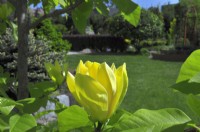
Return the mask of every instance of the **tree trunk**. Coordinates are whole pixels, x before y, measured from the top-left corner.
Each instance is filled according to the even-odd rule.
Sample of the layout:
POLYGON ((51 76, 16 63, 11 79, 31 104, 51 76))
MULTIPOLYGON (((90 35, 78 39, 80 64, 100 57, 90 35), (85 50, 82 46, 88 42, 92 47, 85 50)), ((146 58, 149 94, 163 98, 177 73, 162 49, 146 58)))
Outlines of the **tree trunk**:
POLYGON ((18 100, 21 99, 27 98, 29 94, 28 89, 28 61, 27 63, 28 55, 28 43, 29 25, 29 20, 27 6, 27 0, 20 0, 16 2, 17 6, 16 11, 17 15, 18 35, 18 56, 17 73, 18 85, 17 96, 18 100))

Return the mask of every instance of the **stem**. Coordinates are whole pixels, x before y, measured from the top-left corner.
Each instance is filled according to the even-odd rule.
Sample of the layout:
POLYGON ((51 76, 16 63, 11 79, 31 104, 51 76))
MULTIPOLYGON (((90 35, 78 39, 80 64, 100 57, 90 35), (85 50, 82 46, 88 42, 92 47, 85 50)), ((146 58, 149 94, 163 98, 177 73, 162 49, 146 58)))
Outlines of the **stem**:
POLYGON ((95 132, 101 132, 101 131, 103 124, 100 122, 98 122, 97 128, 95 124, 95 132))

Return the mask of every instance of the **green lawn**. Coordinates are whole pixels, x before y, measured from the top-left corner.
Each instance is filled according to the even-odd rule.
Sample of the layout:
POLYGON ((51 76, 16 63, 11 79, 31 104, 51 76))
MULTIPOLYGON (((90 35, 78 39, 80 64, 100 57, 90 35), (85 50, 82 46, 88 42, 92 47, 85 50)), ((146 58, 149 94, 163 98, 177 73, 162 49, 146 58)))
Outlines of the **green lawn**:
POLYGON ((121 103, 121 108, 125 109, 131 112, 133 112, 141 108, 150 109, 158 109, 170 107, 182 109, 186 114, 190 116, 196 121, 200 122, 200 120, 196 118, 194 114, 190 111, 185 102, 185 96, 180 93, 172 91, 169 87, 170 85, 174 84, 181 66, 182 62, 168 62, 164 61, 152 60, 145 56, 121 55, 70 55, 66 58, 69 65, 69 69, 74 70, 80 60, 86 61, 87 60, 100 62, 106 62, 109 64, 115 63, 117 67, 125 62, 126 62, 127 66, 127 70, 129 79, 129 85, 127 94, 122 104, 121 103))

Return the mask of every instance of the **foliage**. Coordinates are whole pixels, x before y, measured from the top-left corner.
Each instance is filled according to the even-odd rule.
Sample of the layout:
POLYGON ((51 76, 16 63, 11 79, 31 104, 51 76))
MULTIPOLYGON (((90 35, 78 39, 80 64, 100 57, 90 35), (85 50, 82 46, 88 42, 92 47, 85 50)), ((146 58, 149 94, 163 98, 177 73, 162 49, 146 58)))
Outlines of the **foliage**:
MULTIPOLYGON (((51 130, 47 127, 51 128, 51 126, 46 126, 37 123, 37 119, 41 116, 45 114, 47 114, 53 111, 47 111, 35 114, 32 114, 38 111, 40 107, 42 107, 46 106, 48 100, 52 102, 51 94, 57 89, 59 85, 55 82, 45 81, 41 81, 43 82, 31 83, 30 82, 29 87, 30 97, 28 98, 16 101, 10 99, 6 96, 1 97, 3 96, 0 93, 0 113, 1 111, 0 118, 0 130, 3 131, 7 131, 14 132, 18 131, 21 132, 28 131, 32 131, 51 130)), ((7 84, 8 82, 9 77, 10 76, 5 73, 6 76, 0 76, 0 80, 3 81, 4 79, 4 83, 7 84)), ((55 112, 58 110, 63 110, 61 109, 66 108, 66 106, 61 106, 55 99, 54 102, 57 106, 55 112)), ((57 69, 57 74, 59 73, 63 73, 62 69, 57 69)), ((6 90, 2 87, 0 87, 0 92, 6 90)), ((55 66, 51 65, 47 68, 55 68, 53 67, 55 66)), ((51 71, 48 70, 48 74, 51 75, 51 71)), ((58 67, 61 67, 60 64, 57 64, 58 67)), ((1 82, 1 86, 3 86, 3 82, 1 82)), ((59 78, 56 79, 60 82, 59 78)), ((67 66, 66 69, 64 70, 67 70, 67 66)), ((64 74, 63 77, 65 77, 64 74)))
MULTIPOLYGON (((60 52, 50 51, 49 43, 50 42, 45 39, 36 39, 32 33, 29 36, 29 56, 28 60, 29 70, 28 76, 31 81, 36 81, 46 79, 48 79, 46 75, 45 76, 44 62, 48 62, 53 63, 56 59, 60 58, 59 59, 63 60, 67 52, 63 51, 64 52, 60 52)), ((11 73, 11 75, 16 77, 17 57, 17 46, 16 42, 13 38, 11 29, 7 29, 5 34, 1 35, 0 38, 0 56, 1 54, 0 60, 0 64, 6 71, 11 73)))
MULTIPOLYGON (((16 18, 17 28, 17 32, 15 32, 14 36, 17 36, 18 56, 19 56, 18 63, 17 75, 19 84, 18 86, 19 88, 17 94, 19 99, 26 98, 28 97, 28 66, 27 62, 28 58, 27 53, 28 55, 28 36, 30 30, 35 28, 44 20, 49 18, 58 16, 65 13, 71 14, 73 22, 75 26, 79 32, 84 33, 86 27, 87 21, 94 7, 98 9, 101 14, 105 14, 109 12, 105 6, 110 2, 106 0, 88 0, 86 1, 82 0, 78 1, 74 0, 69 1, 61 0, 26 0, 20 1, 13 0, 9 1, 5 1, 6 6, 3 8, 0 8, 0 12, 5 12, 7 15, 5 20, 5 16, 1 13, 0 17, 4 24, 0 26, 5 30, 5 22, 11 23, 8 18, 10 14, 14 12, 14 10, 8 13, 7 9, 9 9, 13 6, 15 9, 15 13, 14 18, 16 18), (42 2, 42 7, 44 11, 44 16, 38 16, 37 20, 32 20, 28 11, 28 7, 31 5, 37 6, 36 5, 42 2), (55 9, 58 5, 61 9, 55 9), (4 8, 7 6, 9 8, 4 8)), ((136 26, 138 23, 140 15, 140 7, 136 4, 130 0, 122 1, 114 0, 112 1, 118 8, 120 13, 124 18, 126 20, 133 25, 136 26)), ((59 43, 63 44, 63 41, 59 41, 59 43)), ((57 46, 56 44, 52 46, 57 46)))
POLYGON ((142 37, 141 39, 153 38, 157 38, 162 37, 163 33, 163 27, 164 25, 162 20, 160 20, 158 16, 149 11, 142 10, 141 16, 141 20, 138 27, 139 29, 140 35, 138 36, 142 37))
POLYGON ((163 23, 161 19, 150 11, 142 10, 141 13, 141 17, 139 23, 140 24, 136 27, 131 26, 130 24, 125 21, 124 20, 121 16, 115 16, 112 18, 107 19, 108 27, 110 34, 126 38, 133 40, 133 44, 134 42, 136 43, 141 40, 150 38, 152 39, 161 38, 163 35, 163 23))
POLYGON ((197 46, 195 45, 199 45, 198 35, 199 33, 200 25, 199 16, 200 18, 199 12, 200 14, 200 1, 198 0, 180 0, 179 4, 176 5, 176 11, 177 27, 176 29, 179 37, 184 37, 189 39, 192 45, 197 46))
POLYGON ((142 55, 149 56, 149 50, 146 48, 141 48, 140 51, 142 55))
POLYGON ((92 25, 93 29, 93 30, 95 33, 96 34, 108 34, 108 31, 109 33, 107 26, 108 28, 106 21, 107 18, 108 20, 109 16, 103 16, 99 14, 95 11, 93 11, 90 17, 90 24, 92 25))
POLYGON ((176 23, 176 19, 175 18, 170 22, 170 26, 169 31, 167 35, 167 43, 168 45, 173 44, 175 44, 175 33, 176 23))
POLYGON ((44 38, 48 40, 49 40, 49 44, 52 50, 55 51, 59 52, 62 51, 66 51, 66 52, 70 49, 71 45, 67 40, 63 40, 62 38, 62 34, 56 30, 56 28, 52 23, 50 19, 45 19, 47 20, 42 21, 41 25, 35 30, 36 37, 39 38, 44 38))
POLYGON ((144 40, 140 41, 140 46, 143 47, 157 46, 161 46, 166 44, 166 40, 160 39, 153 40, 151 39, 146 39, 148 40, 144 40))
MULTIPOLYGON (((195 112, 200 118, 200 111, 199 107, 200 101, 198 94, 200 93, 199 89, 200 87, 200 61, 199 63, 200 55, 200 50, 196 50, 191 54, 183 64, 181 68, 180 72, 175 85, 172 86, 172 88, 181 92, 185 94, 186 94, 187 98, 186 99, 188 105, 193 112, 195 112)), ((200 129, 200 128, 194 124, 190 126, 195 126, 199 131, 200 129)))
POLYGON ((178 39, 177 40, 175 46, 176 49, 187 49, 191 47, 191 46, 190 42, 188 38, 180 38, 178 39))
MULTIPOLYGON (((143 109, 139 110, 132 114, 128 112, 124 111, 118 111, 112 116, 107 124, 103 124, 99 122, 94 124, 94 127, 85 110, 78 106, 65 107, 57 105, 58 102, 55 101, 57 107, 55 111, 58 116, 58 122, 54 124, 54 130, 58 130, 62 132, 71 130, 86 131, 90 131, 95 130, 108 132, 115 131, 120 131, 124 130, 129 131, 144 131, 151 130, 152 132, 157 131, 168 130, 172 130, 175 128, 184 128, 184 124, 191 120, 190 118, 181 111, 177 109, 172 108, 157 110, 147 110, 143 109)), ((36 112, 41 106, 45 106, 48 100, 53 100, 50 97, 51 93, 55 91, 58 86, 57 82, 61 82, 60 77, 54 76, 58 81, 54 82, 48 82, 48 81, 30 84, 30 97, 22 100, 14 101, 10 99, 0 97, 0 109, 1 113, 0 118, 0 131, 9 131, 13 132, 17 131, 21 132, 26 131, 36 131, 49 130, 49 126, 45 126, 36 122, 38 115, 32 114, 30 113, 36 112)), ((55 65, 49 65, 47 69, 53 69, 54 67, 63 67, 59 64, 55 63, 55 65)), ((65 72, 60 68, 56 71, 57 74, 65 72)), ((122 70, 121 68, 116 69, 116 75, 122 70)), ((123 79, 117 83, 122 84, 123 79)), ((48 70, 50 77, 52 72, 48 70)), ((45 114, 53 111, 46 111, 45 114)), ((81 67, 77 69, 84 70, 81 67)), ((94 84, 88 83, 88 86, 94 84)), ((112 68, 116 68, 113 65, 112 68)))
POLYGON ((0 25, 1 29, 0 27, 0 34, 1 34, 6 31, 6 28, 8 23, 11 24, 11 23, 6 21, 8 18, 12 13, 14 9, 14 7, 9 3, 2 3, 4 4, 0 4, 0 23, 1 21, 0 25))
POLYGON ((164 30, 165 32, 169 32, 170 24, 171 21, 173 21, 174 17, 175 19, 176 9, 179 10, 180 10, 180 8, 176 8, 176 5, 172 4, 168 4, 163 6, 162 7, 162 13, 164 21, 164 25, 165 29, 164 30))

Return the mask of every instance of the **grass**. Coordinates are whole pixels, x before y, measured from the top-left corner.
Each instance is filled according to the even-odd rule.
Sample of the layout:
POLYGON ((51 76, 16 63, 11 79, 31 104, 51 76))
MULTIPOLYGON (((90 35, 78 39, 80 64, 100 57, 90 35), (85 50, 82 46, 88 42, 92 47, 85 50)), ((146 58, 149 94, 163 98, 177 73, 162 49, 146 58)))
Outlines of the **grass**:
POLYGON ((87 61, 87 60, 100 62, 106 62, 110 65, 114 63, 119 66, 126 62, 127 66, 127 70, 129 79, 129 85, 126 97, 125 98, 120 107, 127 110, 131 112, 135 112, 137 110, 142 108, 155 110, 153 109, 170 108, 178 108, 184 111, 188 115, 196 122, 200 122, 200 121, 190 110, 185 102, 185 97, 182 93, 175 92, 168 87, 175 83, 177 77, 182 63, 180 62, 168 62, 164 61, 152 60, 144 56, 120 55, 68 55, 67 61, 69 65, 69 69, 74 70, 80 60, 87 61))

